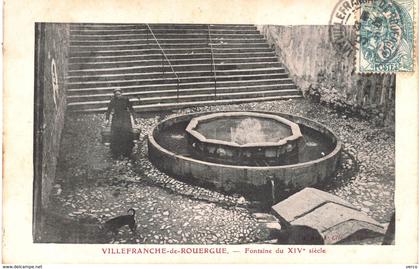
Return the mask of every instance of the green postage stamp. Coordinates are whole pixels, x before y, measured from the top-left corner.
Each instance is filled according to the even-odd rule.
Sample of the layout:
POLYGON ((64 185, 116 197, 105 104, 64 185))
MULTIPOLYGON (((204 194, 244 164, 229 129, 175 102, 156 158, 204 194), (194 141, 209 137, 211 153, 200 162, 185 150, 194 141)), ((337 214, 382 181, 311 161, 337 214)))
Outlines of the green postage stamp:
POLYGON ((359 16, 360 27, 359 31, 360 45, 357 55, 357 67, 359 72, 378 72, 383 73, 410 72, 414 71, 414 28, 413 21, 415 8, 413 0, 378 0, 374 1, 367 1, 361 5, 359 16))

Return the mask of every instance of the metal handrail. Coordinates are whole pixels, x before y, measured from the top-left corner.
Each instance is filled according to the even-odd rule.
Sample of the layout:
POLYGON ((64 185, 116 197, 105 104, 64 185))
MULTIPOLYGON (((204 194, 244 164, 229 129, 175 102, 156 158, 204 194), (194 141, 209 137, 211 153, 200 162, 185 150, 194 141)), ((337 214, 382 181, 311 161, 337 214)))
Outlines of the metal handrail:
POLYGON ((162 74, 164 74, 164 62, 163 57, 165 58, 169 65, 173 73, 176 77, 177 81, 177 102, 179 98, 179 87, 180 81, 179 77, 175 71, 170 61, 166 55, 163 49, 158 41, 151 28, 149 25, 150 24, 146 24, 151 34, 156 42, 162 53, 162 74))
POLYGON ((208 39, 211 51, 211 62, 212 60, 211 71, 213 72, 214 82, 214 95, 216 99, 217 91, 217 85, 216 72, 214 60, 213 53, 212 39, 211 36, 210 25, 208 25, 208 39))

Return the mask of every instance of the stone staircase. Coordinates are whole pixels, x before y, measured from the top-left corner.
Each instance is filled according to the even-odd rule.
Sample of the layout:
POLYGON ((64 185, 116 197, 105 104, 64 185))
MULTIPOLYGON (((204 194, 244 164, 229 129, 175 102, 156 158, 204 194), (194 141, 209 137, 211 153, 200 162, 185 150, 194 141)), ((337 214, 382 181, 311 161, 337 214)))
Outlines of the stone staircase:
POLYGON ((66 80, 68 110, 74 112, 104 112, 115 87, 120 87, 133 103, 135 111, 147 111, 173 109, 191 106, 274 100, 281 99, 300 98, 301 94, 263 37, 253 25, 218 25, 184 24, 72 24, 70 28, 70 45, 69 72, 66 80))

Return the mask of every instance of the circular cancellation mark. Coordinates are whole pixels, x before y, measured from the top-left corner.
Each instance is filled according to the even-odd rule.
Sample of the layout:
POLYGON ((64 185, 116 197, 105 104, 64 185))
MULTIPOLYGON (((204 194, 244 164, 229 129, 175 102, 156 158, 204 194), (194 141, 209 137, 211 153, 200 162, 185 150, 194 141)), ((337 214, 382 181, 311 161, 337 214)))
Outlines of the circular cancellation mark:
POLYGON ((351 55, 353 51, 357 49, 357 45, 360 40, 357 35, 357 33, 360 29, 360 22, 356 20, 356 14, 360 9, 362 4, 373 3, 373 0, 340 0, 335 6, 332 13, 330 17, 329 26, 330 24, 329 33, 329 38, 337 52, 345 56, 351 55))

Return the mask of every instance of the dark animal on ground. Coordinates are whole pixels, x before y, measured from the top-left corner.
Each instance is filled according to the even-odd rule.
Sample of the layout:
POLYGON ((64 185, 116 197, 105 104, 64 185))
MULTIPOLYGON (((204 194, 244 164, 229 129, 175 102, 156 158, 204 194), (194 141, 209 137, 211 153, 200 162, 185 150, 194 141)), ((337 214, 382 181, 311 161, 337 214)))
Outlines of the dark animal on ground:
POLYGON ((117 234, 119 229, 127 224, 133 233, 136 231, 135 214, 135 210, 131 208, 126 212, 129 214, 116 217, 109 220, 104 223, 103 228, 105 232, 111 232, 115 235, 117 234))
POLYGON ((315 229, 308 226, 302 225, 290 225, 281 230, 274 230, 271 235, 277 240, 277 244, 284 244, 305 245, 324 245, 324 239, 320 233, 315 229))

